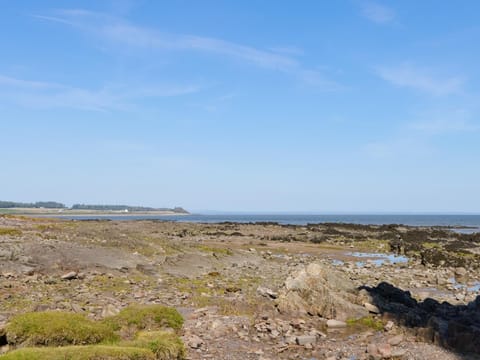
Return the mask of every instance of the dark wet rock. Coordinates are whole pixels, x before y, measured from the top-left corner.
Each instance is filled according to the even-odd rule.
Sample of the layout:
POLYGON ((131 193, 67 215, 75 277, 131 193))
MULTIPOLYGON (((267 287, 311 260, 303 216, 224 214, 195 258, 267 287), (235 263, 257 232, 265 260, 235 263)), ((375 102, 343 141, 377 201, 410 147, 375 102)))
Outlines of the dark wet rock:
POLYGON ((468 305, 453 305, 447 302, 440 303, 433 299, 428 298, 419 303, 411 296, 410 292, 399 289, 390 284, 383 282, 376 287, 367 289, 374 299, 374 303, 386 317, 396 319, 399 324, 413 329, 415 335, 424 341, 430 342, 465 353, 480 353, 480 295, 468 305))

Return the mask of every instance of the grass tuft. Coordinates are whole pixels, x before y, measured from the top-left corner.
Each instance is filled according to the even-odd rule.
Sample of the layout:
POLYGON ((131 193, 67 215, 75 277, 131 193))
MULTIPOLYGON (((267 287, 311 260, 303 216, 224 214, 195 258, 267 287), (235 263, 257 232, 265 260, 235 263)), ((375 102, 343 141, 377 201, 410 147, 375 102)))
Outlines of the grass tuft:
POLYGON ((0 237, 1 235, 14 236, 20 236, 23 234, 21 230, 13 228, 0 228, 0 237))
POLYGON ((80 314, 51 311, 20 314, 12 318, 6 328, 7 340, 9 344, 27 346, 55 346, 95 344, 103 342, 110 342, 118 340, 118 336, 114 332, 113 328, 99 322, 95 322, 86 318, 80 314))
POLYGON ((156 356, 148 348, 123 347, 99 345, 91 345, 87 346, 48 347, 38 348, 25 348, 12 351, 0 357, 1 360, 155 360, 156 356))
POLYGON ((140 332, 135 340, 121 343, 122 346, 145 348, 150 350, 155 355, 157 360, 180 360, 185 359, 186 353, 184 345, 181 339, 174 333, 166 331, 154 331, 150 332, 140 332))
POLYGON ((383 322, 370 316, 368 316, 358 319, 353 319, 347 320, 347 324, 352 327, 365 328, 369 328, 374 330, 379 331, 383 330, 384 326, 383 322))
POLYGON ((134 305, 123 309, 116 315, 111 317, 105 318, 103 322, 112 328, 117 331, 123 328, 130 328, 134 327, 137 331, 142 330, 159 330, 167 328, 171 328, 175 330, 181 329, 183 322, 183 318, 179 312, 176 309, 159 305, 146 305, 142 306, 138 305, 134 305))

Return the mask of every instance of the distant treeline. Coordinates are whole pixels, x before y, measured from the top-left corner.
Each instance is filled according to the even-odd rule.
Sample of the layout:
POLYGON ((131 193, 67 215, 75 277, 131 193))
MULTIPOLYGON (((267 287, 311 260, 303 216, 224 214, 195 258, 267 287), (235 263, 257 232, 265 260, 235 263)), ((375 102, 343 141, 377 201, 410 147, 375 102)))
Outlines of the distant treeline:
MULTIPOLYGON (((69 209, 74 210, 86 210, 109 211, 120 211, 137 212, 160 211, 171 211, 176 213, 180 213, 187 214, 188 212, 181 207, 169 208, 157 208, 137 206, 119 205, 97 205, 79 204, 75 204, 69 209)), ((26 203, 7 201, 0 201, 0 208, 35 208, 58 209, 68 209, 65 205, 61 203, 50 201, 43 201, 32 203, 26 203)))
POLYGON ((62 209, 67 207, 64 204, 56 202, 50 201, 44 201, 32 203, 10 202, 12 201, 0 201, 0 208, 45 208, 62 209))
POLYGON ((127 210, 130 212, 154 211, 172 211, 178 213, 189 213, 181 207, 176 207, 172 209, 170 208, 157 208, 137 206, 119 205, 96 205, 78 204, 74 204, 71 209, 74 210, 87 210, 110 211, 120 211, 127 210))

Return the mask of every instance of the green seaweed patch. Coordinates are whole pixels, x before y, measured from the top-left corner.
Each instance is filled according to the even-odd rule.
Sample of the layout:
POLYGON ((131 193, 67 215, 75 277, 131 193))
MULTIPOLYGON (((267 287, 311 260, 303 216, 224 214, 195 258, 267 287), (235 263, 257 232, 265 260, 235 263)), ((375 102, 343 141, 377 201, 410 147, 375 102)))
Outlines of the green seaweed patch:
POLYGON ((114 333, 113 328, 101 323, 90 320, 80 314, 52 311, 42 312, 27 313, 14 316, 6 327, 7 342, 12 345, 33 346, 54 346, 77 345, 83 345, 103 343, 117 341, 119 336, 114 333))
POLYGON ((442 248, 442 247, 441 243, 435 242, 426 242, 422 244, 423 248, 428 249, 438 248, 442 248))
POLYGON ((139 332, 135 340, 121 343, 120 345, 123 346, 149 349, 155 355, 157 360, 168 360, 172 359, 179 360, 185 359, 186 353, 184 345, 182 341, 175 333, 166 331, 153 331, 149 332, 139 332))
POLYGON ((176 309, 160 305, 133 305, 123 309, 116 315, 104 319, 102 322, 117 331, 123 328, 133 328, 137 331, 142 330, 159 330, 169 328, 176 330, 181 329, 184 320, 180 313, 176 309))
POLYGON ((14 228, 0 228, 0 236, 3 235, 16 237, 18 236, 22 236, 22 234, 23 234, 21 230, 14 228))
POLYGON ((152 351, 147 348, 125 347, 98 345, 91 345, 87 346, 48 347, 38 348, 25 348, 12 351, 0 357, 3 360, 87 360, 146 360, 165 359, 163 358, 157 358, 152 351))
POLYGON ((366 316, 358 319, 351 319, 347 320, 347 325, 351 327, 360 328, 369 328, 374 330, 379 331, 383 330, 384 326, 383 322, 380 320, 370 316, 366 316))
POLYGON ((227 248, 222 248, 214 247, 203 245, 199 245, 198 247, 197 245, 197 249, 203 252, 213 253, 215 254, 229 256, 233 255, 233 251, 227 248))

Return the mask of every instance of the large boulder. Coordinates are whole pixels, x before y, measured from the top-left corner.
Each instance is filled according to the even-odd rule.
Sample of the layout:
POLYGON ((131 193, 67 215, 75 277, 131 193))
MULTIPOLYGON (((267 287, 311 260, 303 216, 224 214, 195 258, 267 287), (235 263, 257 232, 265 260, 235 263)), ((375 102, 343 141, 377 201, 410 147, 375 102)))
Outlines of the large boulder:
POLYGON ((333 269, 317 263, 312 263, 291 275, 286 281, 277 301, 277 305, 280 312, 315 315, 328 319, 346 320, 353 318, 359 318, 368 315, 368 311, 362 306, 355 304, 358 291, 352 281, 340 272, 333 269))

